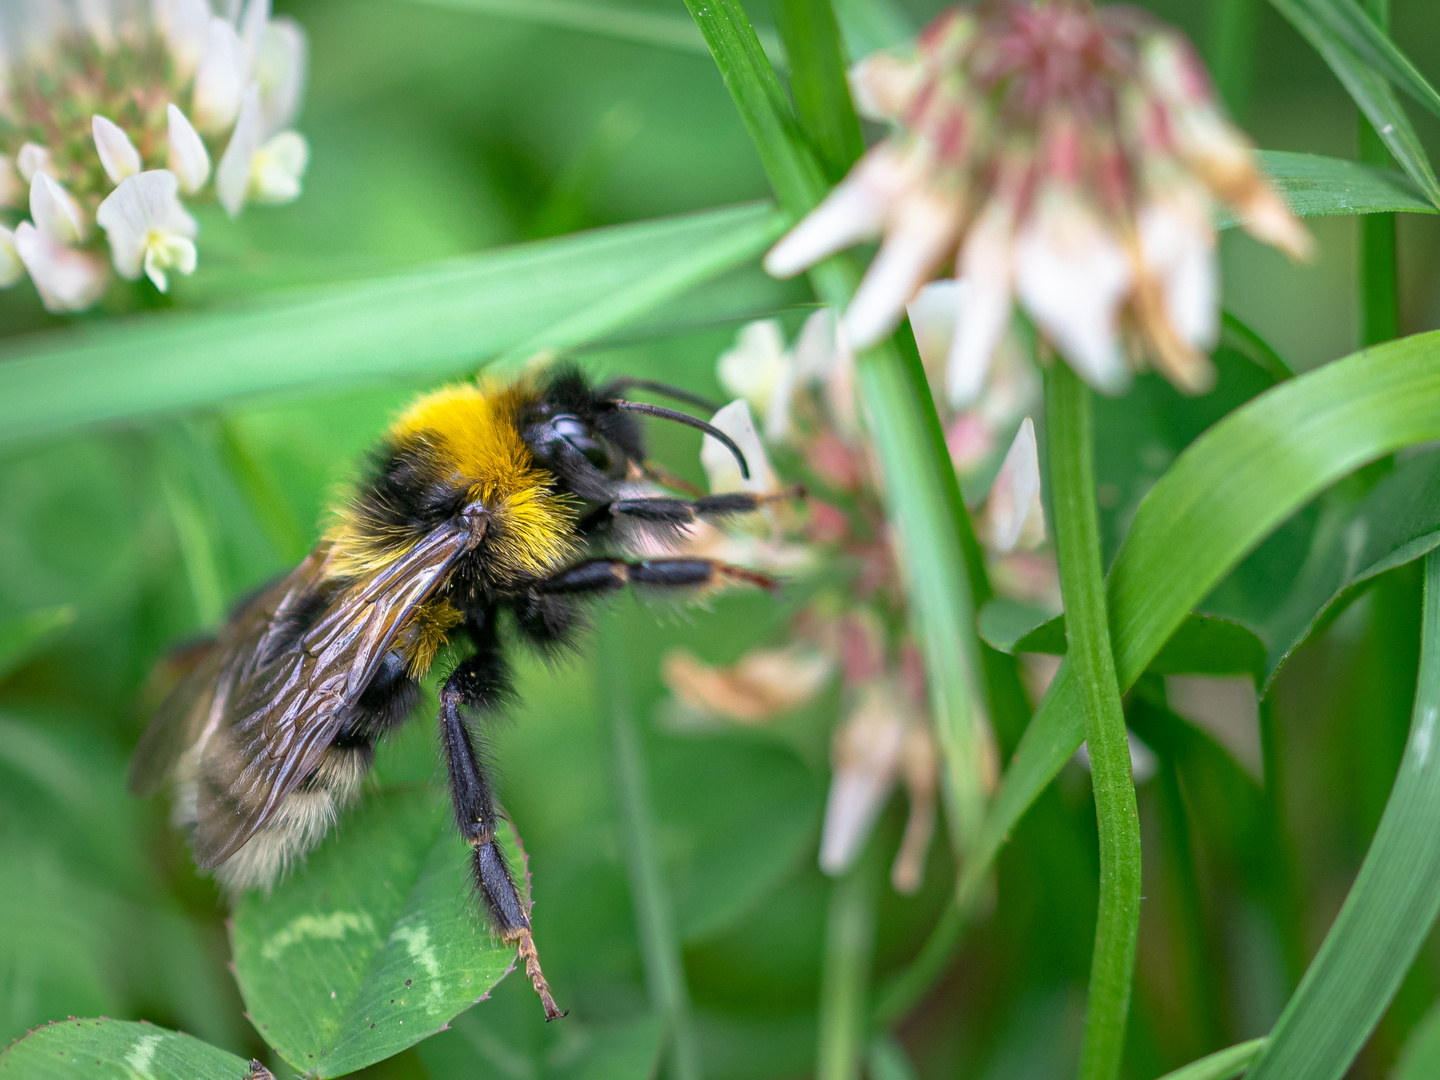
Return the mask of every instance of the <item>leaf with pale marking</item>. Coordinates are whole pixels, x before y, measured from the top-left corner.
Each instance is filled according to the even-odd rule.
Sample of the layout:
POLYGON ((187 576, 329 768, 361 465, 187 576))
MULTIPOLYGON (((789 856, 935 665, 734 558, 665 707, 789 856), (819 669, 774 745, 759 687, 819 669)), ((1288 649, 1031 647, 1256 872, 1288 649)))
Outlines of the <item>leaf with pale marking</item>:
MULTIPOLYGON (((515 963, 515 948, 496 941, 482 922, 469 874, 469 849, 456 833, 445 796, 431 786, 391 788, 369 794, 356 812, 341 819, 323 845, 269 895, 246 894, 237 907, 231 930, 235 970, 249 1014, 259 1033, 296 1069, 318 1077, 339 1076, 391 1056, 439 1030, 456 1015, 484 997, 515 963)), ((518 880, 526 878, 525 860, 508 827, 502 829, 508 861, 518 880)))
POLYGON ((103 1019, 73 1019, 41 1026, 0 1053, 0 1077, 4 1080, 273 1080, 272 1074, 257 1062, 247 1061, 185 1034, 147 1024, 103 1019))

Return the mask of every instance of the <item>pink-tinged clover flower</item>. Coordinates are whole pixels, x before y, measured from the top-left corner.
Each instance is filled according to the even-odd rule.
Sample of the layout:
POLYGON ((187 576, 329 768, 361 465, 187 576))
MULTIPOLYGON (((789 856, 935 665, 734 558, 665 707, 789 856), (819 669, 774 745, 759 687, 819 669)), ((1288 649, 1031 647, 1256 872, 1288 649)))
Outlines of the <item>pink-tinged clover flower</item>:
POLYGON ((923 31, 910 54, 873 54, 851 72, 854 99, 863 113, 891 124, 894 132, 868 152, 828 197, 769 252, 765 267, 785 278, 856 242, 881 237, 880 248, 843 319, 850 344, 864 348, 890 332, 936 269, 949 266, 964 284, 964 312, 946 365, 949 399, 958 408, 976 401, 1017 301, 1069 364, 1096 389, 1115 394, 1127 388, 1133 367, 1148 360, 1181 389, 1199 393, 1214 381, 1207 355, 1218 336, 1218 269, 1213 218, 1217 204, 1232 209, 1250 233, 1298 258, 1308 257, 1312 240, 1257 167, 1250 143, 1222 114, 1201 62, 1181 35, 1140 10, 1121 6, 1095 7, 1080 0, 996 2, 947 10, 923 31))
POLYGON ((305 35, 292 20, 271 16, 270 0, 233 0, 212 8, 210 0, 7 0, 0 8, 0 258, 0 287, 12 286, 28 273, 49 311, 82 311, 104 296, 112 263, 123 279, 146 277, 162 292, 169 288, 169 270, 191 273, 197 261, 195 222, 179 198, 217 198, 233 216, 248 199, 275 204, 297 198, 309 151, 302 136, 290 129, 302 95, 306 62, 305 35))
MULTIPOLYGON (((909 801, 908 823, 890 875, 897 892, 917 891, 936 826, 940 757, 930 714, 924 665, 910 635, 903 567, 898 563, 885 515, 878 467, 858 429, 853 358, 832 311, 813 313, 790 344, 779 321, 751 322, 718 361, 718 378, 737 397, 711 420, 744 449, 757 490, 774 490, 801 479, 810 493, 802 511, 779 505, 719 528, 695 527, 682 549, 780 575, 810 590, 808 602, 792 620, 783 641, 754 648, 731 665, 712 665, 681 649, 666 656, 662 671, 681 718, 755 726, 824 702, 831 709, 831 779, 818 858, 822 871, 839 875, 855 863, 887 803, 900 791, 909 801)), ((1034 602, 1058 591, 1053 560, 1046 551, 1035 431, 1026 415, 1039 393, 1035 371, 1016 353, 1016 367, 999 367, 967 411, 955 412, 942 402, 942 418, 951 429, 968 422, 986 444, 959 470, 971 485, 995 477, 973 500, 982 539, 998 581, 1017 582, 1016 598, 1034 602), (1014 436, 1003 462, 998 451, 1014 436)), ((956 331, 956 298, 964 289, 951 281, 929 287, 912 307, 927 373, 943 372, 943 360, 956 331)), ((701 457, 712 492, 733 491, 745 486, 730 454, 708 438, 701 457)), ((994 782, 994 763, 987 757, 975 764, 982 784, 994 782)))

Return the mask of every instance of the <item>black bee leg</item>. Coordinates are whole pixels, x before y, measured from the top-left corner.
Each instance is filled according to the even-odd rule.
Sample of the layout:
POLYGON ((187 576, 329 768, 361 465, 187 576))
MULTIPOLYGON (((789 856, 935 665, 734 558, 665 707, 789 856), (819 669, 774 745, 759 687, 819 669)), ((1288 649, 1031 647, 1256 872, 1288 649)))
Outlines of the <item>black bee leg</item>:
POLYGON ((769 504, 804 497, 804 488, 797 485, 775 491, 762 493, 736 492, 704 496, 692 500, 667 497, 652 497, 614 500, 592 513, 591 518, 598 519, 601 515, 641 523, 648 523, 676 527, 702 520, 714 520, 758 510, 769 504))
POLYGON ((474 632, 478 652, 451 672, 440 693, 440 729, 448 765, 450 785, 460 831, 472 848, 473 873, 495 930, 506 943, 514 943, 533 986, 542 1001, 547 1022, 565 1015, 556 1005, 541 968, 532 933, 528 910, 515 884, 495 835, 499 820, 491 783, 478 756, 461 709, 490 710, 510 696, 510 677, 492 630, 474 632))
POLYGON ((741 567, 711 559, 695 558, 667 558, 633 561, 616 558, 594 558, 571 566, 535 583, 531 589, 541 596, 596 595, 618 590, 628 584, 646 587, 671 588, 712 588, 734 583, 751 584, 774 592, 779 584, 770 577, 741 567))

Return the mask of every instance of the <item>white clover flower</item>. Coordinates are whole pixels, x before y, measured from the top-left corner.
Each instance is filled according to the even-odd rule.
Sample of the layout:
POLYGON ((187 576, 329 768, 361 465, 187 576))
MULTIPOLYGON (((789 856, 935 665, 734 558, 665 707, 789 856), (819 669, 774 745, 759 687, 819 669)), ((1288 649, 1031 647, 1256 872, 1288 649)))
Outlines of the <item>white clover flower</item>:
POLYGON ((168 271, 173 269, 187 275, 194 272, 198 260, 194 240, 199 230, 196 222, 179 202, 177 177, 166 169, 137 174, 123 181, 97 210, 97 223, 107 232, 116 271, 127 280, 137 280, 143 272, 162 294, 168 290, 168 271))
POLYGON ((855 347, 866 347, 891 332, 929 277, 948 260, 969 287, 947 366, 949 399, 958 408, 975 399, 1017 300, 1080 375, 1102 392, 1123 392, 1133 366, 1147 360, 1184 391, 1207 390, 1215 375, 1206 355, 1218 338, 1218 279, 1212 211, 1218 202, 1231 206, 1249 232, 1300 259, 1309 256, 1311 239, 1256 166, 1250 143, 1222 117, 1199 59, 1181 36, 1136 8, 1093 6, 1084 0, 999 0, 979 7, 950 9, 921 32, 912 55, 876 54, 851 70, 852 95, 863 113, 892 123, 895 133, 868 152, 837 187, 766 256, 769 272, 785 278, 858 241, 881 238, 882 244, 844 317, 844 330, 855 347))
MULTIPOLYGON (((297 198, 309 154, 303 137, 285 127, 294 119, 305 84, 305 35, 291 19, 272 19, 269 0, 118 0, 0 0, 0 195, 0 208, 28 211, 31 220, 15 227, 13 246, 48 308, 57 312, 80 310, 98 300, 110 278, 110 262, 124 279, 148 278, 160 289, 168 288, 170 272, 192 273, 198 259, 195 224, 179 198, 216 198, 234 215, 247 200, 274 204, 297 198), (86 87, 84 102, 63 99, 74 87, 86 87), (92 227, 102 206, 107 207, 100 235, 92 227), (211 168, 225 150, 229 168, 211 168), (22 137, 43 130, 46 144, 22 137)), ((0 285, 15 284, 14 263, 0 251, 0 285)))
POLYGON ((709 490, 713 493, 744 491, 759 493, 775 492, 780 486, 757 431, 747 401, 736 400, 720 409, 711 419, 711 425, 732 438, 745 457, 749 473, 748 479, 741 474, 739 465, 730 450, 717 439, 707 434, 702 440, 701 463, 706 473, 709 490))
POLYGON ((772 318, 749 323, 739 331, 735 346, 720 356, 717 372, 721 384, 731 393, 744 400, 764 418, 763 428, 766 439, 775 444, 786 442, 792 431, 792 403, 796 395, 816 385, 825 386, 832 410, 846 435, 853 435, 857 428, 853 395, 853 358, 831 310, 825 308, 809 316, 793 346, 787 349, 780 323, 772 318))
POLYGON ((24 221, 15 230, 14 241, 16 250, 48 310, 55 312, 81 311, 89 307, 102 296, 109 280, 109 268, 101 257, 93 252, 72 247, 39 230, 30 221, 24 221))

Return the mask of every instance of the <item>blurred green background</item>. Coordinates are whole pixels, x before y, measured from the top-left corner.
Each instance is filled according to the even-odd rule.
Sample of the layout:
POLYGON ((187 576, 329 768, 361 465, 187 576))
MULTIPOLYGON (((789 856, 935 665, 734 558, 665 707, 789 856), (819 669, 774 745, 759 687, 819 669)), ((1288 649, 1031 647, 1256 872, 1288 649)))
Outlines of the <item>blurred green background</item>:
MULTIPOLYGON (((263 1059, 228 971, 223 908, 211 883, 197 876, 160 800, 137 804, 123 790, 124 765, 155 700, 151 672, 171 647, 210 628, 234 599, 293 562, 317 536, 325 508, 368 446, 421 383, 392 381, 236 403, 221 410, 4 450, 0 458, 0 625, 56 608, 64 625, 0 667, 0 1045, 40 1022, 75 1014, 150 1019, 263 1059)), ((764 175, 709 58, 448 6, 396 0, 316 0, 284 5, 310 33, 312 70, 301 124, 314 152, 303 199, 283 209, 251 207, 237 224, 203 210, 200 272, 147 303, 196 308, 317 282, 349 279, 544 236, 765 197, 764 175)), ((1163 855, 1150 858, 1128 1073, 1146 1077, 1269 1027, 1340 903, 1379 816, 1404 742, 1417 649, 1414 571, 1399 570, 1344 615, 1285 672, 1277 700, 1295 895, 1276 902, 1271 850, 1249 807, 1263 796, 1217 764, 1185 778, 1199 881, 1163 855), (1198 902, 1207 936, 1186 938, 1198 902)), ((770 732, 685 734, 666 727, 657 658, 675 643, 722 662, 780 631, 789 607, 747 596, 681 617, 620 603, 602 627, 623 640, 646 734, 660 835, 709 1077, 797 1077, 812 1069, 827 882, 814 866, 835 697, 770 732)), ((592 662, 583 657, 554 668, 526 662, 522 707, 490 736, 504 803, 525 839, 537 902, 535 921, 550 980, 573 1017, 547 1030, 526 984, 513 977, 447 1032, 370 1071, 376 1077, 581 1075, 597 1061, 643 1077, 658 1049, 630 904, 592 662)), ((899 1031, 921 1076, 1007 1080, 1060 1075, 1075 1052, 1093 934, 1095 853, 1088 777, 1071 765, 1003 853, 994 904, 938 989, 899 1031)), ((1149 4, 1207 48, 1219 17, 1253 19, 1254 35, 1226 88, 1235 110, 1261 147, 1354 157, 1357 113, 1325 66, 1269 6, 1245 0, 1190 4, 1149 4)), ((1355 348, 1355 218, 1312 220, 1320 258, 1303 268, 1233 232, 1223 238, 1226 304, 1302 370, 1355 348)), ((608 344, 583 355, 593 370, 663 377, 715 394, 714 359, 733 339, 733 323, 608 344)), ((1399 221, 1403 333, 1440 326, 1440 220, 1406 214, 1399 221)), ((940 908, 952 870, 938 841, 919 897, 884 897, 876 969, 883 975, 911 956, 940 908)), ((1427 948, 1355 1074, 1382 1077, 1440 985, 1440 952, 1427 948)), ((1395 0, 1392 30, 1423 72, 1440 73, 1440 8, 1427 0, 1395 0)), ((1174 849, 1177 781, 1163 775, 1140 790, 1147 853, 1174 849)), ((430 775, 437 763, 425 708, 381 763, 390 776, 430 775)), ((0 294, 0 326, 8 337, 52 326, 28 285, 0 294)), ((654 431, 658 458, 698 479, 697 441, 683 431, 654 431)), ((805 295, 750 274, 747 304, 759 312, 787 308, 805 295)), ((1100 471, 1135 473, 1124 439, 1100 471)), ((1412 110, 1423 139, 1440 149, 1435 119, 1412 110)), ((939 5, 905 4, 917 26, 939 5)), ((680 16, 681 4, 656 0, 645 8, 680 16)), ((899 832, 898 804, 881 831, 899 832)))

